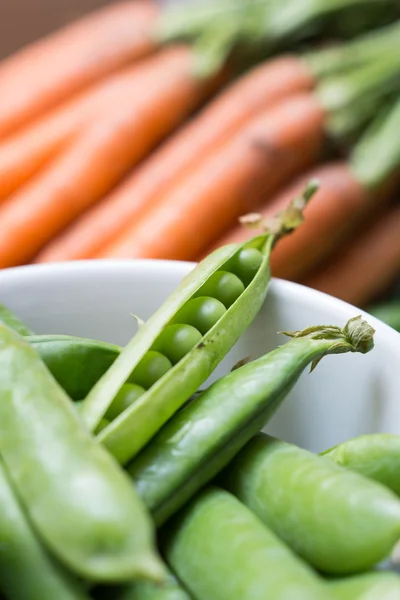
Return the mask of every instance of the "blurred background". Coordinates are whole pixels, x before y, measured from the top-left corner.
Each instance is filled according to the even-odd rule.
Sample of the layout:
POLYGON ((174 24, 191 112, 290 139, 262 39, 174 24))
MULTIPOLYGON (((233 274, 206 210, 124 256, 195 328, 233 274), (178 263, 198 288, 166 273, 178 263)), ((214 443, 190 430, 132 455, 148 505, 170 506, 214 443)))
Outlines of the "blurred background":
POLYGON ((155 2, 144 0, 109 2, 102 0, 15 0, 0 3, 0 268, 32 263, 99 258, 153 258, 197 261, 222 244, 243 241, 268 228, 294 198, 305 207, 303 224, 297 211, 292 217, 299 228, 279 242, 273 252, 273 275, 309 285, 367 309, 396 328, 400 328, 400 7, 398 0, 198 0, 155 2), (304 190, 311 181, 317 182, 317 192, 309 200, 304 190))

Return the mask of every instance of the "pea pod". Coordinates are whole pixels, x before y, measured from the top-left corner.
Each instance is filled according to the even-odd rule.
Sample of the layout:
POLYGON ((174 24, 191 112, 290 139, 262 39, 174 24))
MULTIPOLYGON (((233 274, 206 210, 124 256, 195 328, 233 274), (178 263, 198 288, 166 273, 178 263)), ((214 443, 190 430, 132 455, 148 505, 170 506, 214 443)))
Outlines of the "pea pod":
POLYGON ((49 370, 58 382, 73 400, 78 400, 84 398, 95 384, 116 359, 122 349, 118 346, 90 339, 64 335, 37 335, 26 338, 39 354, 49 370))
POLYGON ((167 525, 163 534, 164 541, 163 548, 167 561, 180 579, 197 600, 262 600, 269 598, 276 600, 332 600, 328 588, 309 567, 298 558, 244 506, 228 493, 217 488, 208 488, 195 497, 184 510, 167 525))
POLYGON ((17 600, 90 600, 83 590, 73 578, 68 574, 50 557, 36 537, 15 494, 0 458, 0 587, 8 599, 17 600))
POLYGON ((400 496, 400 436, 389 434, 372 434, 368 435, 363 435, 347 441, 323 452, 322 455, 330 458, 337 464, 362 474, 385 485, 400 496))
POLYGON ((394 573, 386 572, 372 572, 342 579, 333 580, 328 583, 331 591, 337 600, 399 600, 400 596, 400 577, 394 573))
POLYGON ((218 249, 204 260, 190 273, 162 307, 142 326, 111 367, 94 387, 84 401, 82 416, 87 426, 93 431, 108 409, 114 398, 131 373, 131 381, 135 382, 133 375, 147 353, 156 347, 167 328, 177 324, 192 326, 203 334, 201 340, 169 370, 147 389, 143 395, 99 433, 98 439, 123 465, 142 449, 162 426, 180 408, 208 377, 256 316, 264 301, 270 277, 269 259, 271 250, 276 241, 302 221, 301 209, 318 188, 313 181, 305 191, 302 197, 298 198, 276 219, 270 232, 257 237, 242 245, 232 244, 218 249), (240 279, 245 289, 238 297, 239 285, 231 294, 221 295, 221 280, 217 282, 216 288, 219 298, 228 297, 233 302, 227 309, 217 297, 203 296, 210 293, 210 279, 222 271, 240 279))
POLYGON ((70 569, 80 575, 94 581, 121 581, 138 577, 153 579, 162 578, 163 570, 153 549, 153 531, 152 524, 129 479, 107 452, 93 440, 82 423, 77 411, 28 342, 6 327, 0 325, 0 451, 13 485, 36 531, 47 547, 70 569))
POLYGON ((162 523, 179 508, 203 485, 217 474, 235 455, 268 421, 295 383, 308 364, 316 362, 326 355, 347 352, 368 352, 373 346, 373 330, 359 318, 351 319, 343 330, 338 327, 315 327, 292 334, 293 340, 260 358, 233 371, 215 383, 174 416, 144 450, 133 460, 128 469, 136 484, 137 490, 158 524, 162 523))
POLYGON ((223 479, 224 485, 261 518, 263 522, 310 564, 322 571, 333 574, 345 574, 358 572, 369 569, 387 557, 400 537, 400 501, 392 492, 381 485, 335 464, 330 460, 264 434, 259 434, 242 451, 225 472, 223 479))
POLYGON ((33 335, 33 331, 15 315, 12 311, 5 306, 0 304, 0 324, 4 325, 15 331, 21 335, 26 336, 33 335))
MULTIPOLYGON (((97 438, 121 463, 126 463, 143 447, 160 428, 204 382, 254 318, 264 300, 270 275, 269 270, 270 237, 264 236, 258 239, 262 264, 258 274, 242 295, 205 335, 201 336, 200 342, 156 382, 135 403, 112 422, 97 438)), ((231 246, 220 250, 207 259, 188 276, 169 299, 138 332, 112 366, 94 387, 84 402, 82 416, 89 427, 94 427, 103 411, 107 411, 111 401, 132 371, 153 346, 157 347, 159 338, 169 326, 175 325, 174 316, 208 278, 213 273, 237 253, 237 246, 231 246)))

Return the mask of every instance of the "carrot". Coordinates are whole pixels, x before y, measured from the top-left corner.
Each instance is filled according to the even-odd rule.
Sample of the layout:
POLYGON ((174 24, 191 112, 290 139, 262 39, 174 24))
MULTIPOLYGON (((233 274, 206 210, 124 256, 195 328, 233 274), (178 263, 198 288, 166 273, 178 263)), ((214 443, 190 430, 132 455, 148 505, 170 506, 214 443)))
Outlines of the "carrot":
MULTIPOLYGON (((265 204, 261 211, 262 220, 267 221, 287 205, 287 199, 301 194, 305 182, 311 179, 319 180, 320 188, 304 211, 305 223, 275 249, 271 258, 272 273, 279 277, 298 281, 308 275, 330 257, 341 244, 346 242, 364 221, 368 220, 371 214, 377 215, 391 198, 400 176, 400 140, 398 134, 400 123, 400 101, 396 101, 390 109, 379 113, 351 151, 348 162, 336 162, 316 168, 287 187, 272 201, 265 204)), ((253 235, 243 227, 237 226, 223 238, 219 240, 218 245, 242 241, 253 235)))
POLYGON ((20 132, 4 141, 0 146, 0 202, 6 198, 39 171, 45 165, 52 160, 95 118, 99 118, 99 111, 109 110, 127 91, 131 87, 141 85, 140 79, 148 68, 148 64, 154 64, 156 58, 150 58, 139 62, 118 72, 95 84, 69 101, 54 109, 48 114, 20 132))
POLYGON ((158 12, 155 3, 145 0, 112 4, 91 14, 55 33, 26 47, 0 64, 0 139, 15 132, 53 107, 104 76, 153 51, 155 47, 151 34, 158 12))
POLYGON ((303 283, 308 286, 314 288, 358 306, 364 306, 385 291, 398 277, 400 270, 400 206, 389 210, 373 225, 350 244, 346 250, 327 267, 318 273, 306 279, 303 283))
POLYGON ((126 78, 126 85, 117 88, 118 94, 110 94, 108 110, 103 107, 93 114, 92 124, 45 170, 10 198, 0 208, 0 220, 2 227, 2 234, 0 238, 0 267, 11 266, 31 259, 51 238, 112 188, 130 168, 146 155, 153 146, 178 124, 188 112, 194 108, 209 87, 207 82, 199 82, 190 75, 192 54, 186 46, 165 49, 160 55, 150 59, 131 77, 126 78))
MULTIPOLYGON (((304 211, 305 222, 298 230, 281 242, 282 246, 274 249, 271 259, 271 269, 274 275, 285 279, 298 280, 316 264, 320 263, 335 250, 338 242, 360 212, 365 211, 364 205, 370 201, 367 191, 358 180, 345 162, 335 162, 317 167, 299 177, 262 208, 260 213, 266 222, 287 205, 287 199, 298 196, 304 188, 305 183, 311 179, 317 179, 320 183, 320 187, 304 211)), ((255 234, 239 223, 229 233, 219 240, 216 246, 243 241, 255 234)))
POLYGON ((322 146, 324 113, 319 103, 312 95, 299 94, 260 114, 244 125, 235 135, 196 166, 174 187, 166 194, 163 200, 146 213, 138 223, 131 226, 116 243, 106 248, 98 255, 104 257, 147 257, 156 258, 191 259, 241 214, 253 208, 262 197, 275 190, 287 177, 296 173, 316 160, 322 146))
POLYGON ((299 59, 288 56, 264 63, 232 84, 225 90, 191 122, 178 132, 149 158, 113 193, 100 204, 95 206, 67 231, 49 245, 40 256, 41 262, 87 258, 91 258, 116 239, 127 226, 162 199, 172 185, 178 181, 188 169, 201 160, 237 130, 246 120, 284 98, 294 93, 311 89, 313 85, 313 77, 299 59))

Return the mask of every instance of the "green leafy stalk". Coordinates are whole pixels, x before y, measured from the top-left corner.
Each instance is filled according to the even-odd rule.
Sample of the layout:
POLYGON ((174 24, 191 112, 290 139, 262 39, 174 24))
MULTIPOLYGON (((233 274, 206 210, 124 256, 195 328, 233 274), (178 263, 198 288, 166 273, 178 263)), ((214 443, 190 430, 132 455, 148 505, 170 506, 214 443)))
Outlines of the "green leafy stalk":
POLYGON ((398 100, 387 114, 386 110, 384 115, 378 114, 375 120, 355 148, 352 153, 350 161, 352 169, 360 181, 369 189, 374 189, 378 187, 400 167, 400 100, 398 100))
MULTIPOLYGON (((257 50, 265 56, 296 40, 302 40, 323 32, 328 23, 335 22, 346 15, 351 8, 363 9, 363 15, 373 10, 374 14, 384 12, 396 5, 396 0, 284 0, 210 0, 185 7, 181 5, 165 11, 157 27, 155 38, 163 43, 181 39, 189 40, 193 45, 197 56, 196 67, 198 74, 209 75, 219 69, 234 53, 247 55, 257 50)), ((368 21, 366 28, 372 26, 368 21)))
POLYGON ((350 69, 361 67, 378 58, 389 51, 395 53, 400 37, 400 22, 396 22, 387 26, 378 29, 358 37, 349 42, 336 44, 331 47, 304 54, 303 59, 317 78, 346 72, 350 69))

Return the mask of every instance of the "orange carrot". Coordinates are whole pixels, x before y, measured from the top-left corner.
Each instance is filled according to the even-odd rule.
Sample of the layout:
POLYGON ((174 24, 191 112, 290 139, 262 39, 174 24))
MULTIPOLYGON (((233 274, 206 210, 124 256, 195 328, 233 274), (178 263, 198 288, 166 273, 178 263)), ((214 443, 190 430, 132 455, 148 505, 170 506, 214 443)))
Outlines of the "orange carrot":
POLYGON ((103 257, 139 257, 185 259, 192 259, 240 215, 251 210, 266 195, 276 190, 288 176, 295 174, 315 161, 322 148, 324 113, 317 99, 307 94, 299 94, 260 114, 247 123, 229 140, 197 165, 150 210, 115 242, 98 254, 103 257))
POLYGON ((123 230, 164 197, 171 186, 179 180, 189 168, 203 160, 206 155, 224 142, 240 128, 246 120, 286 97, 298 92, 310 90, 314 82, 311 74, 300 60, 294 57, 284 57, 264 63, 232 84, 225 90, 191 122, 178 132, 140 166, 136 172, 120 187, 100 204, 90 210, 66 232, 49 244, 40 257, 43 262, 87 258, 93 257, 107 245, 116 240, 123 230))
POLYGON ((141 86, 140 79, 148 68, 148 64, 154 64, 155 58, 150 58, 139 62, 116 73, 107 77, 76 96, 26 128, 22 132, 8 138, 0 146, 0 202, 6 198, 34 175, 50 161, 55 159, 59 154, 87 125, 91 124, 94 118, 99 118, 100 111, 108 111, 133 86, 141 86))
POLYGON ((146 0, 112 4, 91 14, 55 33, 23 49, 0 64, 0 139, 15 132, 41 115, 50 108, 69 98, 74 94, 95 81, 154 50, 154 43, 151 38, 151 33, 158 11, 154 3, 146 0))
MULTIPOLYGON (((345 162, 336 162, 317 167, 302 175, 278 194, 276 198, 267 202, 260 212, 264 220, 270 219, 287 205, 289 199, 295 197, 301 193, 307 181, 317 179, 320 183, 319 189, 304 210, 305 222, 292 234, 275 247, 271 259, 272 271, 275 276, 292 280, 298 280, 332 253, 349 227, 354 227, 354 220, 366 211, 366 205, 370 200, 366 191, 345 162)), ((225 236, 218 241, 218 246, 230 243, 243 241, 250 238, 254 233, 239 223, 225 236)))
POLYGON ((110 105, 106 112, 103 107, 93 114, 92 124, 52 164, 18 192, 10 197, 0 209, 0 220, 2 228, 0 239, 0 267, 15 265, 31 259, 51 238, 112 188, 130 168, 146 155, 200 100, 208 87, 207 82, 199 82, 191 76, 192 56, 188 47, 172 47, 153 58, 131 77, 126 79, 126 85, 118 89, 118 93, 110 96, 110 105))
POLYGON ((305 285, 314 288, 358 306, 365 306, 394 283, 400 272, 400 206, 389 210, 373 225, 356 239, 350 243, 347 249, 328 266, 320 272, 303 281, 305 285))

